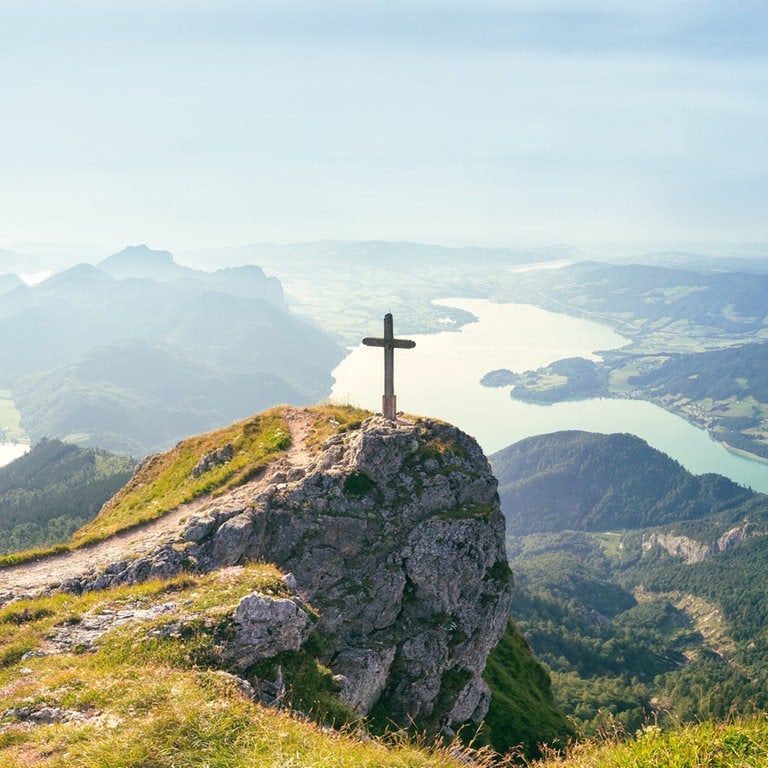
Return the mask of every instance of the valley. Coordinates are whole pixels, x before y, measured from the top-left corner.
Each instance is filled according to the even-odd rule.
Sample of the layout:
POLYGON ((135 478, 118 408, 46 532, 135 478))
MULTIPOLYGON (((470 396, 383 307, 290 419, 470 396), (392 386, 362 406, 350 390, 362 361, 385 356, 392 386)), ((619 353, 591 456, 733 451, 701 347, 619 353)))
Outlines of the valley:
POLYGON ((556 699, 588 735, 617 725, 631 733, 651 721, 663 726, 679 721, 722 718, 734 713, 748 714, 768 706, 768 661, 762 640, 768 620, 763 604, 768 536, 768 499, 713 475, 694 476, 641 441, 628 435, 594 435, 573 432, 546 435, 516 444, 492 457, 507 520, 508 552, 518 585, 511 612, 519 627, 551 672, 556 699))
MULTIPOLYGON (((499 689, 510 685, 509 670, 549 692, 583 735, 640 732, 647 726, 747 715, 768 708, 768 660, 764 653, 768 505, 751 480, 727 480, 731 461, 764 472, 756 458, 768 459, 768 367, 764 272, 712 271, 711 264, 688 264, 686 269, 588 262, 570 248, 525 252, 452 249, 404 244, 328 242, 280 247, 257 246, 220 253, 214 273, 180 265, 166 252, 128 249, 93 266, 79 265, 30 287, 9 280, 0 297, 0 325, 18 345, 4 349, 1 414, 7 440, 31 437, 35 448, 47 437, 143 456, 204 429, 219 427, 276 402, 316 402, 328 397, 374 409, 380 401, 380 360, 343 353, 367 334, 378 335, 383 312, 394 311, 397 336, 417 339, 416 353, 397 358, 398 403, 409 412, 440 417, 475 435, 491 457, 507 522, 507 551, 516 581, 511 614, 523 637, 510 627, 488 669, 499 689), (721 446, 691 475, 682 454, 699 462, 712 444, 701 430, 683 431, 675 451, 651 442, 667 431, 667 418, 702 428, 721 446), (354 365, 371 380, 363 391, 335 372, 354 365), (521 653, 527 640, 546 672, 521 653), (95 329, 92 313, 108 308, 108 320, 95 329), (45 328, 43 345, 30 344, 33 328, 45 328)), ((78 547, 110 536, 118 548, 127 542, 118 526, 140 526, 127 551, 137 563, 198 508, 195 494, 210 490, 169 474, 165 496, 110 508, 75 531, 59 523, 40 522, 37 540, 9 539, 8 567, 27 546, 61 547, 61 564, 98 552, 78 547)), ((514 702, 496 697, 489 719, 514 711, 514 702)), ((44 562, 19 566, 34 580, 45 574, 44 562)), ((308 432, 290 428, 292 445, 307 445, 308 432)), ((73 567, 75 573, 105 564, 91 559, 73 567)), ((535 740, 535 723, 525 738, 535 740)))

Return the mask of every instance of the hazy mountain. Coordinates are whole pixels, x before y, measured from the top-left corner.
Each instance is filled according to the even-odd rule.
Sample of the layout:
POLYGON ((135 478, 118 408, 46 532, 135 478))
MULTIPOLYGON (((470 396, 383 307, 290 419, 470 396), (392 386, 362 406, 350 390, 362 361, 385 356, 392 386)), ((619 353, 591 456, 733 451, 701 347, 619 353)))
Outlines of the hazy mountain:
POLYGON ((224 248, 184 253, 184 260, 201 266, 213 264, 230 266, 252 262, 274 267, 283 265, 289 268, 299 263, 320 267, 334 263, 350 266, 409 268, 416 262, 469 265, 481 263, 526 264, 556 260, 576 261, 586 259, 586 254, 574 245, 562 244, 530 249, 492 248, 474 246, 452 247, 426 243, 376 240, 360 241, 323 240, 288 244, 266 243, 254 243, 234 248, 224 248))
POLYGON ((324 398, 330 390, 330 372, 343 356, 343 350, 319 329, 292 315, 284 304, 280 283, 253 266, 208 273, 176 266, 169 254, 136 247, 110 257, 99 265, 81 264, 56 274, 34 287, 22 285, 0 296, 0 386, 11 389, 25 428, 33 438, 66 436, 71 440, 141 455, 173 443, 186 434, 213 428, 279 402, 310 403, 324 398))
POLYGON ((44 264, 38 257, 25 254, 21 254, 14 251, 4 249, 0 249, 0 274, 7 273, 23 274, 36 272, 44 268, 44 264))
POLYGON ((4 294, 14 289, 24 285, 23 281, 16 274, 0 274, 0 294, 4 294))
POLYGON ((515 301, 534 296, 537 305, 613 324, 622 333, 637 341, 653 339, 656 349, 666 350, 682 337, 690 343, 694 340, 708 340, 711 348, 718 340, 751 339, 766 326, 766 297, 768 293, 768 275, 729 271, 681 269, 642 264, 614 265, 585 261, 555 270, 530 271, 518 275, 514 285, 509 286, 515 301))
POLYGON ((147 277, 157 280, 177 280, 195 271, 189 268, 178 265, 170 252, 150 249, 145 245, 127 247, 121 251, 106 258, 97 264, 98 268, 104 272, 118 279, 147 277))
MULTIPOLYGON (((194 355, 177 345, 140 339, 125 339, 90 351, 73 363, 49 372, 29 375, 20 380, 15 400, 24 417, 24 424, 33 440, 45 435, 57 435, 82 445, 103 446, 134 455, 142 455, 163 449, 176 442, 181 436, 239 419, 273 404, 286 401, 305 402, 312 399, 310 387, 295 386, 280 376, 277 360, 276 371, 223 367, 212 360, 222 351, 214 347, 211 355, 194 355)), ((257 350, 257 359, 265 359, 264 354, 257 350)), ((285 376, 295 376, 289 369, 285 376)))
POLYGON ((713 256, 689 252, 677 251, 661 251, 631 257, 631 263, 651 265, 668 268, 672 267, 677 268, 721 272, 725 271, 751 273, 763 273, 768 272, 768 254, 759 249, 746 255, 724 254, 713 256))
POLYGON ((404 333, 432 333, 446 330, 446 319, 454 329, 473 319, 471 313, 433 305, 433 299, 450 296, 488 297, 505 275, 511 275, 517 267, 558 260, 571 261, 585 257, 578 249, 565 245, 542 249, 521 250, 472 247, 451 248, 437 245, 407 242, 325 240, 314 242, 283 244, 253 244, 236 248, 188 252, 183 255, 186 264, 232 266, 255 263, 280 279, 292 309, 315 322, 346 345, 358 344, 361 337, 379 328, 382 316, 389 311, 395 315, 398 328, 404 333))

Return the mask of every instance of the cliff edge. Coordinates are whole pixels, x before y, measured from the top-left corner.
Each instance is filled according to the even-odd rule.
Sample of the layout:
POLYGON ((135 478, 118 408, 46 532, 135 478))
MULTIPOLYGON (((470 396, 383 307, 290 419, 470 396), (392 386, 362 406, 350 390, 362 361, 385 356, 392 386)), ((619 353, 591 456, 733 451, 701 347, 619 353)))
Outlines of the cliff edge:
MULTIPOLYGON (((502 636, 509 617, 512 583, 504 546, 504 525, 494 476, 477 442, 453 426, 426 419, 390 421, 371 416, 312 446, 318 421, 336 422, 325 410, 277 408, 292 442, 290 448, 244 476, 243 483, 179 509, 134 534, 117 557, 112 549, 109 562, 89 560, 87 569, 62 579, 57 587, 74 593, 143 582, 152 577, 166 578, 183 571, 203 573, 254 562, 271 562, 284 572, 291 596, 248 595, 216 634, 221 664, 258 687, 262 701, 279 700, 290 682, 283 679, 283 654, 305 650, 331 671, 339 699, 356 714, 432 733, 452 733, 461 723, 481 724, 491 697, 482 676, 488 654, 502 636)), ((238 459, 238 437, 195 458, 189 479, 199 483, 238 459)), ((145 489, 158 462, 149 461, 139 469, 130 486, 145 489)))

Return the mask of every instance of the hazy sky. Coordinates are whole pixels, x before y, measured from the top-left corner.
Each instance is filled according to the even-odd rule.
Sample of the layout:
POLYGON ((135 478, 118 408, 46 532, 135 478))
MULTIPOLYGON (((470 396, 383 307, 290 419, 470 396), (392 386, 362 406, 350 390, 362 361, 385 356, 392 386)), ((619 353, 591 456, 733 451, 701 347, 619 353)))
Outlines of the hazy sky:
POLYGON ((768 4, 762 0, 628 0, 622 3, 592 0, 203 0, 0 0, 0 248, 27 242, 94 243, 117 248, 139 242, 166 249, 322 238, 405 239, 453 244, 544 245, 557 242, 638 241, 768 241, 768 4))

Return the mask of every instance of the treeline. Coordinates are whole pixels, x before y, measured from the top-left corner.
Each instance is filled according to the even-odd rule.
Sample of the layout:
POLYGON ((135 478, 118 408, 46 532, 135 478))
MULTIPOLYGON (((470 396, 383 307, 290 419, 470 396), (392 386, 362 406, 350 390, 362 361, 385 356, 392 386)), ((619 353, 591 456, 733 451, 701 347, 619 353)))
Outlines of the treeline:
MULTIPOLYGON (((632 733, 649 722, 670 723, 718 718, 768 707, 768 659, 765 654, 766 609, 758 607, 761 594, 763 602, 767 581, 764 557, 742 544, 744 558, 755 563, 743 571, 732 561, 731 577, 723 579, 724 570, 712 566, 719 558, 689 567, 668 556, 656 554, 649 558, 650 571, 644 571, 636 564, 625 570, 618 559, 607 556, 597 538, 586 561, 568 550, 567 536, 552 536, 548 552, 541 553, 543 535, 539 537, 539 553, 511 560, 517 583, 511 616, 551 675, 555 700, 586 736, 618 727, 632 733), (707 641, 690 615, 676 605, 677 598, 689 588, 693 594, 709 597, 711 608, 721 608, 728 621, 728 638, 736 642, 732 649, 716 651, 717 640, 707 641), (670 592, 644 592, 646 587, 670 592), (690 580, 680 579, 681 573, 690 573, 690 580)), ((590 534, 576 534, 583 547, 590 534)))
POLYGON ((58 543, 68 540, 73 532, 95 516, 103 504, 129 479, 135 462, 132 458, 118 456, 97 449, 85 449, 56 440, 43 439, 28 453, 4 467, 0 467, 0 555, 25 549, 58 543))

